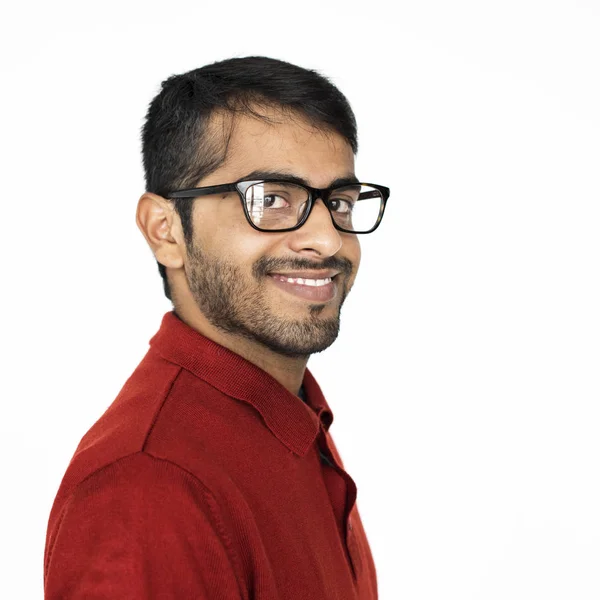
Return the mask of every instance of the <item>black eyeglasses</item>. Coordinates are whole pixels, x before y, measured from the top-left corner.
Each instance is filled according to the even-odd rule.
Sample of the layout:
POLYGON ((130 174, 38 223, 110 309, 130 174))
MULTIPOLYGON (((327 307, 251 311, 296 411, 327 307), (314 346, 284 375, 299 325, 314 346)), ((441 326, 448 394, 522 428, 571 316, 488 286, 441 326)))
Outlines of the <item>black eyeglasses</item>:
POLYGON ((313 188, 292 181, 280 180, 262 179, 173 191, 165 196, 170 199, 183 198, 193 198, 226 192, 238 192, 248 222, 255 230, 269 232, 283 232, 296 230, 306 222, 317 199, 321 198, 329 211, 335 228, 342 232, 362 234, 370 233, 376 229, 381 222, 390 192, 389 188, 371 183, 352 183, 323 189, 313 188))

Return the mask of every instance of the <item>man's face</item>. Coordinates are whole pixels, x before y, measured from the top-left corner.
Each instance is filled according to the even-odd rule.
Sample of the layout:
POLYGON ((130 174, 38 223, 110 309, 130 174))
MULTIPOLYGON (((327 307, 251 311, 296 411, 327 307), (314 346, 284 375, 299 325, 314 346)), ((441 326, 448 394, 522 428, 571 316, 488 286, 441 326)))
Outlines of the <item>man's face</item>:
MULTIPOLYGON (((279 354, 295 357, 306 356, 323 350, 332 344, 338 335, 341 306, 354 281, 360 260, 360 246, 356 235, 337 231, 322 200, 317 201, 307 222, 299 230, 279 233, 257 231, 247 223, 238 192, 200 198, 195 201, 193 216, 194 244, 187 248, 185 271, 191 294, 198 308, 211 324, 226 333, 240 336, 262 345, 279 354), (323 279, 333 274, 332 282, 322 286, 311 286, 296 279, 323 279)), ((202 186, 234 182, 256 172, 271 172, 273 177, 291 175, 302 178, 312 187, 326 188, 336 179, 354 176, 354 156, 348 143, 338 134, 316 130, 303 120, 285 118, 277 111, 264 111, 277 120, 276 124, 249 117, 237 117, 224 165, 196 184, 202 186)))

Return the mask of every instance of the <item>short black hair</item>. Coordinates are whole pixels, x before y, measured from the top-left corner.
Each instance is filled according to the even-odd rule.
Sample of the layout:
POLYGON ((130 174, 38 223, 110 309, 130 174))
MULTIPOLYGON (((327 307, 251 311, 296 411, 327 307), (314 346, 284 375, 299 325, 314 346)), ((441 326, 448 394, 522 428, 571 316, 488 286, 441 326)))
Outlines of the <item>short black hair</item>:
MULTIPOLYGON (((211 118, 217 109, 232 114, 251 114, 259 118, 265 118, 252 107, 268 104, 301 115, 317 128, 335 131, 347 140, 355 155, 358 148, 356 121, 348 101, 335 85, 318 72, 276 59, 260 56, 225 59, 169 78, 162 82, 160 91, 151 101, 142 130, 142 151, 147 191, 163 196, 176 189, 192 187, 201 179, 217 169, 226 159, 226 145, 209 128, 211 118)), ((192 216, 193 202, 186 199, 173 199, 172 204, 181 221, 186 243, 191 246, 193 237, 192 216)), ((166 297, 172 299, 165 266, 157 262, 166 297)))

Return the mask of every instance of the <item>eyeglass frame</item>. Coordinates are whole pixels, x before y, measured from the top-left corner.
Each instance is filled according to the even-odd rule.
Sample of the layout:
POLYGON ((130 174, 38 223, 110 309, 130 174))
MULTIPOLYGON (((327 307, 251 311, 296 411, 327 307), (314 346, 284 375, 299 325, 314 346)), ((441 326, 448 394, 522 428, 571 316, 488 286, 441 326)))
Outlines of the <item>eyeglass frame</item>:
POLYGON ((277 233, 295 231, 304 225, 308 219, 316 202, 320 198, 328 209, 333 224, 336 229, 345 233, 358 234, 364 234, 371 233, 377 229, 381 223, 390 191, 388 187, 371 183, 351 182, 326 188, 314 188, 298 182, 283 178, 266 178, 268 179, 243 180, 232 183, 182 189, 168 193, 165 197, 169 199, 180 199, 201 197, 226 192, 237 192, 246 218, 251 227, 260 232, 277 233), (246 201, 247 190, 252 186, 261 183, 282 183, 291 184, 304 189, 309 193, 307 201, 309 205, 304 216, 294 227, 281 229, 262 229, 255 224, 248 212, 246 201), (335 220, 329 202, 329 197, 334 190, 358 185, 372 187, 381 194, 381 203, 379 213, 375 224, 369 231, 354 231, 342 228, 335 220))

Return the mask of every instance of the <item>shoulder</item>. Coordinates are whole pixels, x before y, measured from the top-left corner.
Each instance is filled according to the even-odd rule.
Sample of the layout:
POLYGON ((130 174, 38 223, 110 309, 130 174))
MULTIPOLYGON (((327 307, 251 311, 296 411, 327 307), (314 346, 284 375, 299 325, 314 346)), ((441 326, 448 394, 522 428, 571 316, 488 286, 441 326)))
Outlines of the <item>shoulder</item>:
POLYGON ((112 490, 118 490, 119 496, 123 498, 139 495, 140 505, 148 499, 148 492, 152 492, 153 502, 160 502, 163 493, 172 499, 175 493, 182 492, 195 495, 199 499, 207 495, 211 495, 209 490, 197 476, 190 473, 182 467, 168 460, 156 457, 143 451, 137 451, 121 457, 97 469, 88 475, 73 487, 70 496, 74 498, 80 498, 99 493, 111 494, 112 490))
POLYGON ((186 579, 185 589, 193 590, 202 585, 200 578, 206 577, 213 581, 212 575, 206 573, 206 564, 219 564, 219 577, 224 585, 236 587, 240 576, 238 555, 221 514, 221 508, 210 491, 199 478, 174 463, 140 451, 120 458, 96 470, 72 488, 50 520, 46 547, 45 570, 47 585, 66 590, 76 581, 86 581, 91 594, 98 591, 96 578, 99 572, 108 589, 131 590, 128 586, 141 585, 147 580, 157 578, 156 586, 165 585, 169 581, 178 586, 186 579))
POLYGON ((223 525, 222 505, 201 479, 173 462, 155 457, 141 451, 120 458, 92 473, 75 486, 64 500, 58 519, 63 520, 67 514, 74 520, 84 522, 91 527, 107 527, 106 516, 111 519, 110 527, 114 529, 124 528, 130 530, 133 523, 149 527, 158 533, 162 530, 178 531, 182 534, 192 525, 210 530, 216 534, 224 537, 224 544, 229 541, 223 525))
POLYGON ((109 515, 114 522, 132 517, 139 521, 153 519, 156 526, 160 526, 162 519, 173 520, 177 515, 177 511, 185 507, 188 511, 188 517, 198 514, 204 514, 210 517, 216 514, 216 502, 210 490, 199 478, 173 462, 155 457, 142 451, 138 451, 119 458, 91 472, 87 476, 57 497, 55 510, 50 520, 50 525, 59 525, 68 513, 93 525, 95 516, 104 516, 109 515))

